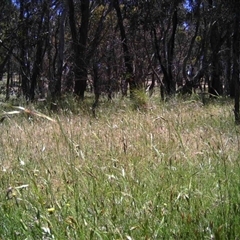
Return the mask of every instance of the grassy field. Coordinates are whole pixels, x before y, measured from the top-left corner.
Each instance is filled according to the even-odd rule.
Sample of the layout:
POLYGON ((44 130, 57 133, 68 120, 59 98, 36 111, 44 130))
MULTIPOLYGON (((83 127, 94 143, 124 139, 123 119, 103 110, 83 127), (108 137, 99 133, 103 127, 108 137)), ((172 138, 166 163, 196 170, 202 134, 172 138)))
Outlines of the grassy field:
POLYGON ((97 111, 97 117, 93 118, 88 103, 79 104, 72 102, 57 114, 50 113, 45 109, 39 108, 56 120, 55 123, 44 118, 34 117, 30 118, 26 115, 14 115, 4 120, 0 126, 0 239, 136 239, 240 239, 240 153, 239 128, 234 125, 233 104, 229 101, 216 101, 203 106, 198 99, 183 100, 177 98, 161 104, 158 99, 151 99, 143 111, 133 110, 129 100, 116 100, 112 103, 102 102, 97 111))

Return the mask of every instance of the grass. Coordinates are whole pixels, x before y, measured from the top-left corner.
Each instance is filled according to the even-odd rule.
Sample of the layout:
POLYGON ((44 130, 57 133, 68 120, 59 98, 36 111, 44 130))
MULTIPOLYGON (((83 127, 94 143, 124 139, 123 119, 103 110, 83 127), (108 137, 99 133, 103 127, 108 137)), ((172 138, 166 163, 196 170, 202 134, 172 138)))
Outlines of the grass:
POLYGON ((142 111, 132 109, 129 100, 116 100, 112 103, 103 101, 98 110, 96 119, 91 116, 90 104, 86 103, 78 108, 77 103, 73 109, 69 106, 57 114, 52 113, 51 117, 57 120, 56 123, 37 117, 29 118, 24 115, 12 116, 4 120, 0 126, 1 135, 0 142, 0 239, 204 239, 240 239, 240 203, 239 128, 235 126, 230 102, 217 101, 203 106, 197 99, 184 100, 174 99, 162 104, 157 99, 151 99, 142 111))

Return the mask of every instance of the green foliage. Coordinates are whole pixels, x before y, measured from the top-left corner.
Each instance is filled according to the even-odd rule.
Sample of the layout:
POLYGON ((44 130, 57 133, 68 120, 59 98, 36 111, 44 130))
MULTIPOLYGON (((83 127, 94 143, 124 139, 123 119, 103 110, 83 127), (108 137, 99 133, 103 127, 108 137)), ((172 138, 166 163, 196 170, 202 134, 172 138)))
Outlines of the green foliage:
POLYGON ((136 89, 138 90, 134 90, 132 102, 134 110, 135 109, 142 110, 146 110, 147 106, 148 98, 144 90, 145 89, 136 89))
POLYGON ((30 123, 28 119, 13 117, 1 123, 0 154, 1 169, 0 180, 0 239, 214 239, 238 239, 240 230, 240 197, 239 193, 240 177, 238 131, 235 126, 228 105, 218 102, 204 106, 196 100, 188 101, 173 99, 161 105, 148 101, 151 110, 143 113, 126 107, 129 103, 123 100, 110 105, 106 102, 101 103, 97 119, 85 114, 89 111, 80 109, 78 115, 62 113, 52 118, 59 120, 57 124, 42 118, 35 118, 30 123))

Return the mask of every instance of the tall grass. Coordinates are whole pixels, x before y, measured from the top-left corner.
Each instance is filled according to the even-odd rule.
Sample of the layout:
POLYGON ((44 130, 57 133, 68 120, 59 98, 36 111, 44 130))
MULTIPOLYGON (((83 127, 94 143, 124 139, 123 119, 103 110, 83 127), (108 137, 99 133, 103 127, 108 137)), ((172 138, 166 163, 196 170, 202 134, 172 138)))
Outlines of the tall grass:
POLYGON ((43 118, 19 116, 13 116, 5 120, 0 126, 1 131, 0 146, 0 162, 1 166, 0 181, 0 239, 240 239, 240 178, 239 155, 239 130, 234 124, 230 104, 217 102, 203 106, 198 100, 188 101, 173 99, 165 103, 160 103, 153 99, 148 101, 147 106, 143 111, 131 109, 128 100, 117 100, 112 103, 102 102, 97 113, 97 117, 93 118, 87 104, 78 111, 69 109, 51 117, 57 120, 55 124, 43 118))

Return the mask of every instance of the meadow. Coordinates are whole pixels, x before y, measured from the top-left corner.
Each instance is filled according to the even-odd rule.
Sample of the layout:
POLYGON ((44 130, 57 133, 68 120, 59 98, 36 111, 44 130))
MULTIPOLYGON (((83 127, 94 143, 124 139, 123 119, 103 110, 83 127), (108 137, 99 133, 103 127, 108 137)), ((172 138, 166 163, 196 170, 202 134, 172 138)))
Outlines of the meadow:
MULTIPOLYGON (((177 97, 165 102, 160 102, 159 99, 151 98, 143 110, 134 109, 129 99, 116 99, 111 103, 103 100, 97 110, 96 117, 92 117, 91 106, 88 102, 78 103, 70 99, 57 114, 40 105, 28 106, 36 109, 56 120, 55 122, 36 116, 30 116, 24 113, 6 117, 0 124, 0 239, 125 239, 129 240, 150 239, 240 239, 240 153, 239 127, 234 124, 233 103, 229 100, 215 100, 204 105, 198 98, 183 99, 177 97)), ((6 109, 0 108, 1 113, 6 109)))

